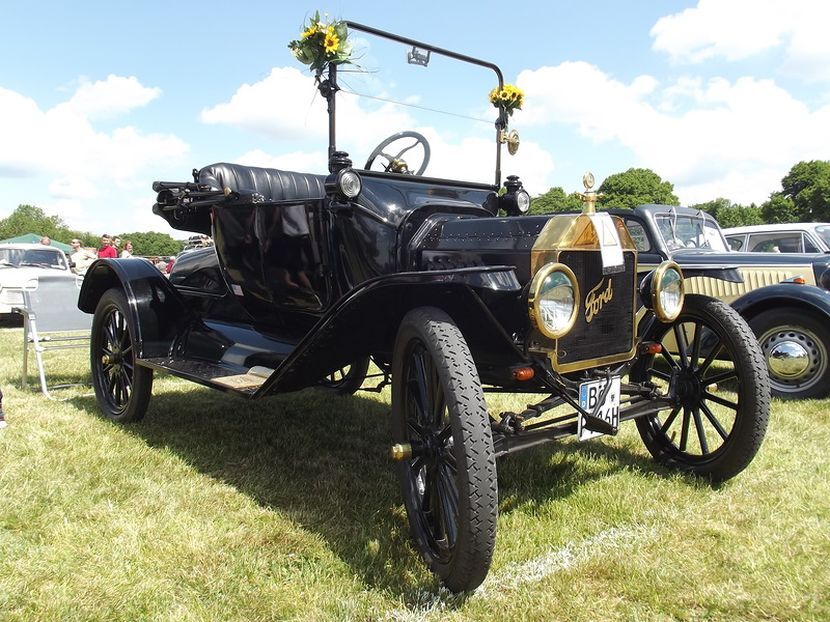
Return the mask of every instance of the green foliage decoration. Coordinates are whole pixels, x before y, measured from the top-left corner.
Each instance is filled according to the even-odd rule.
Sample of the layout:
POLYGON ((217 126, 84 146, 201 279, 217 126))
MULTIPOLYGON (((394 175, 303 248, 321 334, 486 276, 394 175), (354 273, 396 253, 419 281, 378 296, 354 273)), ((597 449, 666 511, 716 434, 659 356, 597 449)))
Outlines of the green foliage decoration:
POLYGON ((289 42, 288 47, 293 53, 296 59, 305 64, 319 77, 330 64, 343 64, 351 62, 351 46, 348 40, 348 30, 345 22, 337 20, 326 23, 318 11, 310 18, 299 39, 289 42))

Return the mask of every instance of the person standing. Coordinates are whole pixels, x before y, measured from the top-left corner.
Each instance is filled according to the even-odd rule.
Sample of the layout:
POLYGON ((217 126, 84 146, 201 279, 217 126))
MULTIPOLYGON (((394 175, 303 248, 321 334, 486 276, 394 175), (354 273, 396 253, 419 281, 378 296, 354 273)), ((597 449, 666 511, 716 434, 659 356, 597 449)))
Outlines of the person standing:
POLYGON ((120 258, 127 258, 132 257, 133 253, 133 246, 130 240, 126 240, 124 243, 124 247, 120 254, 120 258))
POLYGON ((40 241, 40 244, 45 245, 51 245, 51 238, 50 240, 49 236, 43 236, 40 241))
POLYGON ((101 238, 101 245, 97 252, 97 258, 117 258, 117 253, 116 248, 112 246, 112 242, 110 236, 104 233, 101 238))
POLYGON ((91 264, 97 257, 97 253, 92 249, 83 248, 81 240, 77 239, 72 239, 70 243, 72 250, 69 257, 71 262, 73 271, 77 274, 84 275, 91 264))

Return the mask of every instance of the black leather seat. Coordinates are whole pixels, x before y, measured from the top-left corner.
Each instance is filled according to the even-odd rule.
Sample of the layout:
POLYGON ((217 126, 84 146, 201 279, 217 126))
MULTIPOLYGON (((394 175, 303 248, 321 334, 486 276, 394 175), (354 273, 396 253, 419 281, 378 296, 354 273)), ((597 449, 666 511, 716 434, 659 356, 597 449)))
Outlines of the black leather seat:
POLYGON ((325 196, 324 182, 325 176, 234 164, 228 163, 217 163, 202 168, 198 175, 200 183, 206 184, 216 190, 223 190, 227 187, 233 191, 248 194, 255 192, 263 196, 266 201, 321 199, 325 196))

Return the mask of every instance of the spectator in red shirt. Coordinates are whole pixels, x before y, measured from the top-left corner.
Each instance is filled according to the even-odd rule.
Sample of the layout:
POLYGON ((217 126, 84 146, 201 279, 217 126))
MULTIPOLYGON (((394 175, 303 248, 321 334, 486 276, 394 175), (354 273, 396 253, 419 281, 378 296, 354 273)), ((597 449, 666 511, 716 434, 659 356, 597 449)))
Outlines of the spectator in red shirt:
POLYGON ((117 252, 114 246, 112 246, 111 238, 107 234, 103 234, 101 238, 101 247, 98 249, 97 254, 98 258, 117 258, 117 252))

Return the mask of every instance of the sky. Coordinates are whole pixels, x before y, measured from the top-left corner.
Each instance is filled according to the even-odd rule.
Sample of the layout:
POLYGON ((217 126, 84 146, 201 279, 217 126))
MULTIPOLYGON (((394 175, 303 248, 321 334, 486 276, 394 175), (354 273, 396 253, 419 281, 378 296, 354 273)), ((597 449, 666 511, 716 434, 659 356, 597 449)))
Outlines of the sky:
MULTIPOLYGON (((0 219, 22 204, 36 205, 73 228, 98 234, 154 230, 185 238, 152 213, 154 180, 189 180, 191 169, 222 161, 325 174, 326 116, 307 69, 293 58, 287 46, 315 10, 396 33, 499 64, 506 80, 525 91, 525 107, 512 116, 510 126, 522 135, 522 148, 514 160, 504 155, 503 174, 518 174, 532 196, 559 185, 568 192, 581 189, 582 173, 591 169, 597 180, 632 167, 647 167, 674 184, 676 195, 687 205, 723 197, 742 204, 763 203, 797 161, 830 158, 830 3, 825 0, 657 0, 528 3, 423 1, 409 4, 335 0, 319 5, 274 0, 225 2, 86 0, 77 2, 0 0, 4 30, 0 42, 0 219)), ((380 138, 415 123, 403 108, 346 102, 341 137, 356 163, 361 163, 380 138)), ((433 158, 477 166, 478 145, 437 123, 417 126, 434 143, 433 158)))

